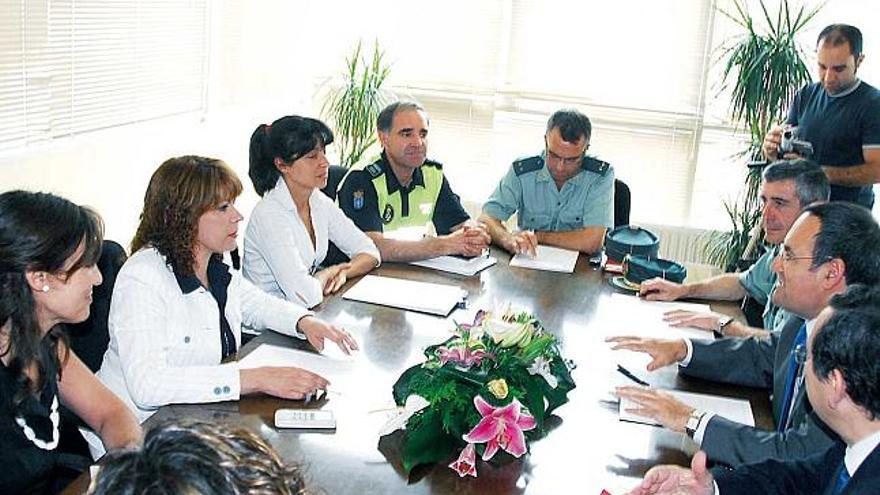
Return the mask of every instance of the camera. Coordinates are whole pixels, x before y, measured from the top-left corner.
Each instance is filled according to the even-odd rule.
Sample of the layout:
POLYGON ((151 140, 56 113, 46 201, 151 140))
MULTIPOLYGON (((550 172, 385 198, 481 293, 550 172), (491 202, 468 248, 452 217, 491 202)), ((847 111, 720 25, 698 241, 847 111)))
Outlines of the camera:
POLYGON ((804 158, 811 158, 814 151, 811 143, 803 140, 797 139, 797 127, 792 127, 783 132, 782 140, 777 152, 777 158, 782 159, 786 153, 795 153, 804 158))

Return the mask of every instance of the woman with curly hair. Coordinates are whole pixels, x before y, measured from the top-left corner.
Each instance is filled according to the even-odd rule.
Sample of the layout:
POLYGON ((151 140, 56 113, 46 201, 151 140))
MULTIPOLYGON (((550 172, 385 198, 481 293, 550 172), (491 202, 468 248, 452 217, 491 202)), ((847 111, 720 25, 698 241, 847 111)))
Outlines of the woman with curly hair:
POLYGON ((302 474, 297 466, 285 463, 265 441, 247 429, 222 424, 191 420, 161 423, 148 431, 142 449, 114 452, 102 459, 98 473, 92 484, 92 495, 160 495, 173 494, 224 495, 234 494, 251 495, 301 495, 306 493, 302 474))
POLYGON ((234 172, 220 160, 195 156, 184 156, 167 160, 154 172, 147 189, 139 225, 131 246, 133 254, 117 275, 109 317, 110 343, 97 376, 132 408, 142 422, 160 406, 177 403, 202 403, 240 399, 243 394, 262 393, 289 399, 302 399, 326 387, 327 381, 318 375, 297 367, 267 367, 241 370, 234 359, 241 342, 241 327, 266 328, 307 340, 320 350, 328 338, 347 353, 358 346, 348 333, 318 319, 302 307, 263 293, 222 261, 222 254, 235 248, 241 216, 232 203, 243 189, 234 172))
POLYGON ((268 125, 261 125, 251 134, 249 174, 256 191, 262 198, 250 215, 244 243, 243 272, 248 279, 268 293, 312 307, 322 302, 323 296, 338 291, 348 279, 367 273, 379 264, 380 254, 372 240, 353 223, 334 202, 319 190, 327 185, 329 166, 324 149, 334 141, 332 131, 320 120, 297 116, 285 116, 268 125), (330 241, 350 258, 350 262, 320 268, 327 254, 330 241))
POLYGON ((103 226, 97 213, 52 194, 11 191, 0 194, 0 467, 0 491, 7 493, 57 491, 62 479, 71 480, 76 474, 64 472, 64 468, 75 466, 68 454, 59 453, 59 405, 64 405, 98 433, 108 449, 123 447, 139 443, 141 431, 135 418, 122 402, 98 380, 68 347, 62 324, 81 322, 89 317, 92 289, 103 281, 96 265, 101 253, 103 226))

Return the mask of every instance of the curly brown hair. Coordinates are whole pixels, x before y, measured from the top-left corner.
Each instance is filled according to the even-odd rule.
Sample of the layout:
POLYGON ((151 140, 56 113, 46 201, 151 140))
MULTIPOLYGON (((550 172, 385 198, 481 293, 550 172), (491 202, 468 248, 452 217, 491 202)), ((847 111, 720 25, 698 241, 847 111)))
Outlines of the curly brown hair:
POLYGON ((243 187, 235 172, 221 160, 191 155, 167 159, 153 174, 144 197, 144 204, 136 234, 131 243, 132 253, 149 246, 153 247, 166 257, 168 263, 181 275, 192 275, 194 268, 194 246, 197 235, 198 221, 202 214, 226 201, 232 201, 241 194, 243 187))
POLYGON ((195 494, 206 495, 220 494, 249 495, 307 495, 302 472, 297 464, 284 461, 273 448, 257 435, 243 427, 189 419, 177 419, 160 423, 146 433, 142 449, 112 452, 102 459, 100 469, 94 481, 94 494, 135 495, 195 494))

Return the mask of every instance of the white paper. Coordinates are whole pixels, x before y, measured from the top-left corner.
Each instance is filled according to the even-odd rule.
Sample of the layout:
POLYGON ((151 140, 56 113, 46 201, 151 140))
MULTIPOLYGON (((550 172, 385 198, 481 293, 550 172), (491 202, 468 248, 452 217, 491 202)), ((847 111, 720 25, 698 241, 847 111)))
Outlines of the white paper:
MULTIPOLYGON (((331 351, 330 355, 318 354, 301 350, 270 345, 263 343, 239 361, 239 369, 250 369, 262 367, 295 367, 304 369, 320 375, 331 383, 331 389, 338 393, 347 388, 344 384, 351 381, 352 377, 356 376, 355 364, 360 358, 359 352, 354 352, 351 356, 346 356, 337 348, 338 353, 331 351)), ((335 343, 325 340, 325 350, 330 349, 327 345, 335 347, 335 343)))
POLYGON ((569 273, 573 272, 579 253, 580 252, 571 250, 543 245, 538 245, 536 251, 536 257, 532 258, 525 254, 516 254, 510 261, 510 266, 540 270, 569 273))
POLYGON ((424 260, 410 262, 410 264, 423 267, 466 276, 473 276, 483 270, 496 264, 497 259, 490 256, 478 256, 470 259, 454 256, 441 256, 424 260))
POLYGON ((388 306, 442 316, 448 315, 456 305, 460 303, 467 295, 466 291, 456 286, 414 281, 395 278, 367 275, 360 280, 343 294, 343 299, 351 300, 388 306))
POLYGON ((712 332, 694 328, 682 327, 674 327, 663 319, 666 312, 678 309, 701 312, 710 312, 709 305, 696 303, 648 301, 632 295, 616 293, 612 293, 608 299, 598 304, 597 321, 601 321, 607 329, 609 335, 631 335, 640 337, 673 339, 678 338, 701 339, 714 339, 712 332))
MULTIPOLYGON (((753 427, 755 425, 753 413, 750 404, 747 400, 670 390, 663 390, 674 396, 684 403, 699 410, 711 412, 733 421, 753 427)), ((660 426, 658 422, 653 419, 627 412, 627 409, 638 408, 638 404, 630 400, 621 398, 620 402, 619 419, 625 421, 660 426)))

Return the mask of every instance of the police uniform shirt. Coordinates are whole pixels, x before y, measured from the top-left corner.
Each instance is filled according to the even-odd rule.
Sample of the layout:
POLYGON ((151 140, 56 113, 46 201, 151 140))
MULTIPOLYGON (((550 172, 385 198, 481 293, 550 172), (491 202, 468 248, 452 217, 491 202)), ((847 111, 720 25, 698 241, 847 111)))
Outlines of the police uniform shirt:
MULTIPOLYGON (((430 160, 414 171, 410 184, 405 187, 401 185, 388 163, 384 151, 377 161, 363 169, 352 170, 347 176, 339 191, 338 198, 340 208, 364 232, 383 232, 389 224, 393 223, 400 226, 416 226, 414 225, 399 225, 417 213, 413 210, 421 206, 410 201, 410 196, 417 196, 423 194, 426 189, 424 167, 435 167, 436 171, 442 170, 442 164, 430 160), (375 179, 380 177, 386 188, 388 198, 400 194, 400 212, 389 203, 379 205, 375 179)), ((430 218, 438 235, 450 234, 452 228, 471 218, 462 206, 459 198, 452 190, 447 180, 441 171, 442 183, 430 218)))
MULTIPOLYGON (((865 161, 863 150, 880 148, 880 91, 860 80, 856 85, 841 94, 829 96, 821 84, 815 83, 806 86, 797 93, 790 108, 786 123, 798 127, 798 138, 810 142, 814 148, 813 160, 823 166, 846 167, 862 165, 865 161)), ((874 199, 872 186, 852 187, 831 184, 831 200, 841 200, 854 202, 871 209, 874 199)))
POLYGON ((585 157, 579 173, 565 182, 560 191, 544 162, 543 154, 517 160, 502 179, 489 199, 483 206, 483 212, 498 220, 505 221, 514 213, 518 213, 518 227, 524 230, 547 231, 571 231, 590 226, 613 228, 614 171, 609 163, 590 157, 585 157))

